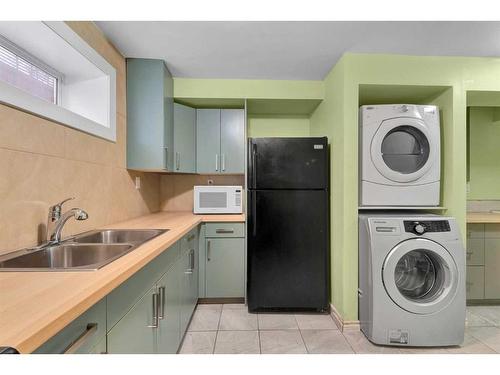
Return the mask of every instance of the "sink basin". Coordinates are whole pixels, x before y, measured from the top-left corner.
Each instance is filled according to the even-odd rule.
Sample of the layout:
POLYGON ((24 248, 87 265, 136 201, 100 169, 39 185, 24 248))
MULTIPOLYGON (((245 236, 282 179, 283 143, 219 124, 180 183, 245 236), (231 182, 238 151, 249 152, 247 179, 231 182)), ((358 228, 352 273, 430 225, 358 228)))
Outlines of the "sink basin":
POLYGON ((133 230, 117 230, 111 229, 109 230, 101 230, 84 233, 69 240, 70 242, 83 243, 96 243, 103 244, 120 243, 139 244, 150 240, 159 235, 164 233, 169 230, 161 229, 133 230))
POLYGON ((96 270, 127 253, 135 247, 131 244, 81 244, 69 243, 30 250, 22 250, 15 253, 22 253, 8 258, 4 260, 0 259, 0 270, 9 271, 16 271, 29 270, 35 271, 80 270, 96 270))
POLYGON ((63 271, 96 270, 128 253, 144 243, 169 230, 167 229, 121 230, 97 230, 84 233, 68 239, 57 245, 47 245, 31 249, 23 249, 0 257, 0 271, 63 271))

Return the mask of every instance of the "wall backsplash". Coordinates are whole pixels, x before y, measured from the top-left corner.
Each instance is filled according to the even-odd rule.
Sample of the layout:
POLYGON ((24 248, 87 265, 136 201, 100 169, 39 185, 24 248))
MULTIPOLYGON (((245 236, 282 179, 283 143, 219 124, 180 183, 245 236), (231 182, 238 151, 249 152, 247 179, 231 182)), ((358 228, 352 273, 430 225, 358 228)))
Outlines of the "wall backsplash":
POLYGON ((23 247, 35 245, 43 240, 49 206, 65 198, 73 196, 75 200, 66 204, 65 208, 80 207, 88 211, 89 219, 85 221, 68 221, 63 235, 73 234, 158 211, 160 207, 160 175, 126 171, 126 119, 125 60, 105 38, 99 29, 91 22, 69 22, 67 23, 117 70, 117 142, 113 143, 4 105, 0 105, 0 254, 23 247), (135 190, 134 178, 141 175, 141 190, 135 190))
POLYGON ((208 185, 208 180, 212 180, 214 185, 239 185, 244 186, 244 175, 176 175, 170 174, 161 176, 161 201, 160 205, 162 211, 192 211, 194 206, 193 199, 193 187, 196 185, 208 185))

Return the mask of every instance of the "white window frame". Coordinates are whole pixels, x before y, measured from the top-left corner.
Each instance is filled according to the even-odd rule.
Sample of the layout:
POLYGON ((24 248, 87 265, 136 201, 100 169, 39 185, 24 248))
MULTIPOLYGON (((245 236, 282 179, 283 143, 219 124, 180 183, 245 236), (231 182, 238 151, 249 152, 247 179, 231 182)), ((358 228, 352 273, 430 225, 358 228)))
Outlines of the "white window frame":
MULTIPOLYGON (((0 81, 0 102, 39 116, 105 139, 111 141, 116 142, 116 69, 110 64, 63 21, 43 21, 44 24, 57 34, 104 73, 107 77, 109 81, 108 110, 108 119, 107 124, 100 124, 58 105, 46 101, 11 85, 0 81)), ((58 92, 58 103, 60 103, 60 92, 58 92)), ((34 62, 33 63, 45 71, 45 69, 34 62)), ((25 58, 29 61, 34 61, 30 58, 25 58)), ((58 83, 58 90, 60 90, 60 86, 58 83)))

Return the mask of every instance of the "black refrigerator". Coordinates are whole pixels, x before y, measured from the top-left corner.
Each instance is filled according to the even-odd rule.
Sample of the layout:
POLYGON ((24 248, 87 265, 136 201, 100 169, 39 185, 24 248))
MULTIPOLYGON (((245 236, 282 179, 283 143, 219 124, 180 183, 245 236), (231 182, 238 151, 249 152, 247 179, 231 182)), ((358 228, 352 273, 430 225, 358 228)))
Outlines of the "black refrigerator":
POLYGON ((328 145, 326 136, 316 138, 250 138, 248 146, 247 253, 247 297, 249 312, 276 311, 314 311, 323 312, 329 310, 329 168, 328 145))

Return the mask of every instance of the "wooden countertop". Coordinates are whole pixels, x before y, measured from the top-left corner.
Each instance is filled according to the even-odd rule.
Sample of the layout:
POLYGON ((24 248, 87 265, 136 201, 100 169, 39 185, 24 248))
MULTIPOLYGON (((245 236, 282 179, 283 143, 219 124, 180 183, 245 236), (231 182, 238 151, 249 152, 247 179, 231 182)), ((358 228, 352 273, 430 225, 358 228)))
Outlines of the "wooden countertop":
POLYGON ((466 219, 467 223, 500 223, 500 213, 482 212, 467 212, 466 219))
POLYGON ((109 228, 144 229, 150 228, 169 229, 169 231, 147 242, 129 253, 96 271, 32 272, 0 272, 0 346, 8 346, 16 348, 20 353, 28 353, 33 351, 135 273, 201 222, 245 222, 245 215, 195 215, 190 212, 160 212, 105 227, 109 228))

